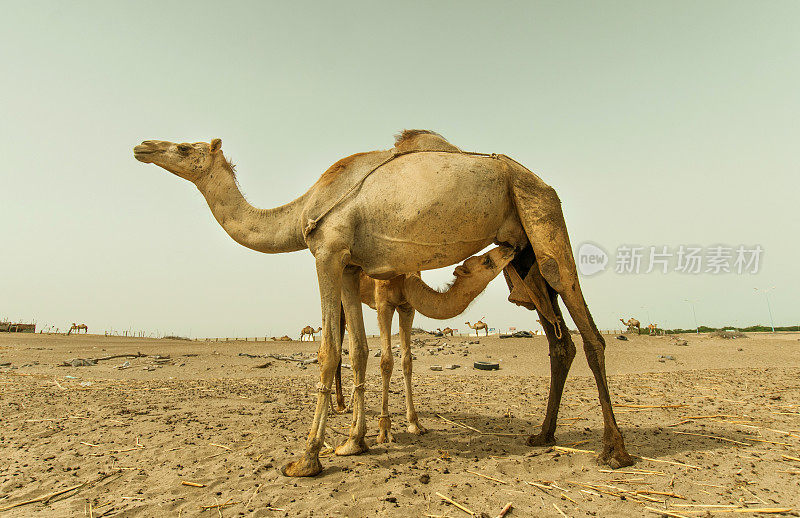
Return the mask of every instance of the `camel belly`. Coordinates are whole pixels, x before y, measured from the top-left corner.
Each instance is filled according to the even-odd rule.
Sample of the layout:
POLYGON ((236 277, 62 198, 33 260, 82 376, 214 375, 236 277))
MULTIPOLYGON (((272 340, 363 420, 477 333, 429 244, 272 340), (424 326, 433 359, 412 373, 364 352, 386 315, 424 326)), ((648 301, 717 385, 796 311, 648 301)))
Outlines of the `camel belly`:
POLYGON ((351 262, 360 266, 369 276, 384 279, 401 274, 438 268, 458 263, 496 242, 516 244, 525 238, 511 199, 506 172, 496 160, 455 157, 451 154, 433 155, 426 153, 406 156, 387 164, 365 181, 357 196, 358 203, 354 213, 357 223, 351 253, 351 262))

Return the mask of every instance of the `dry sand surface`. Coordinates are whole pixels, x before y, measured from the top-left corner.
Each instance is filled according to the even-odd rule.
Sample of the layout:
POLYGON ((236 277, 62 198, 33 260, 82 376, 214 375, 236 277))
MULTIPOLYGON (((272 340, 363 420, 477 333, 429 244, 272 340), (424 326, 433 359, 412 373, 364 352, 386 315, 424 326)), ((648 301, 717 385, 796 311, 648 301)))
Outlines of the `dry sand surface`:
MULTIPOLYGON (((592 453, 528 447, 523 440, 542 422, 548 390, 549 365, 545 338, 519 339, 480 338, 480 344, 463 344, 468 338, 449 338, 436 345, 415 345, 415 393, 421 423, 431 431, 421 437, 406 434, 400 364, 396 362, 391 397, 395 444, 375 445, 381 391, 376 338, 371 338, 367 393, 369 453, 355 457, 323 456, 324 473, 312 479, 288 479, 279 474, 279 466, 301 451, 313 414, 318 365, 269 358, 240 356, 301 353, 295 359, 312 358, 318 343, 282 342, 198 342, 92 336, 18 335, 1 333, 0 366, 0 511, 2 517, 318 516, 469 516, 437 495, 444 495, 480 515, 495 517, 508 502, 514 502, 510 516, 658 516, 646 508, 667 509, 674 516, 753 516, 753 511, 729 515, 731 510, 766 508, 800 509, 800 334, 755 335, 734 341, 687 334, 688 346, 678 346, 668 337, 634 337, 626 343, 607 336, 607 368, 618 419, 630 453, 640 457, 633 467, 614 472, 597 464, 592 453), (130 359, 130 369, 115 369, 126 360, 118 357, 84 367, 58 367, 61 361, 138 352, 148 356, 130 359), (474 371, 473 360, 500 360, 500 371, 474 371), (72 488, 48 501, 8 507, 72 488), (459 370, 430 371, 432 365, 461 364, 459 370)), ((602 422, 594 381, 579 351, 565 391, 557 438, 559 446, 592 451, 600 446, 602 422)), ((333 446, 343 441, 351 416, 335 414, 329 421, 328 443, 333 446)), ((348 369, 344 371, 346 387, 352 386, 348 369)))

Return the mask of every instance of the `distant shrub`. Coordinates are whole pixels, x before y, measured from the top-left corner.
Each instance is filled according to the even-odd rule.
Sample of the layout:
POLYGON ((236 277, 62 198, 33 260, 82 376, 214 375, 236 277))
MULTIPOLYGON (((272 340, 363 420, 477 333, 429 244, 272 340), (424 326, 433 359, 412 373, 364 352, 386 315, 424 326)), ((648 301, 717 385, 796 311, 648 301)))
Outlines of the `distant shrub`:
POLYGON ((191 339, 187 337, 178 336, 172 335, 167 335, 169 336, 164 336, 163 339, 176 340, 191 341, 191 339))

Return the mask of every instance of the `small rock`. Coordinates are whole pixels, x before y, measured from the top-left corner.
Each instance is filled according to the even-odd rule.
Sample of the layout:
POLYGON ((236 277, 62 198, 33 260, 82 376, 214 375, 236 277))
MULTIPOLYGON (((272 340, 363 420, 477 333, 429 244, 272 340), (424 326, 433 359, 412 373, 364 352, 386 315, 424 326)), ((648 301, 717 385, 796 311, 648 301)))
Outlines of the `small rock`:
POLYGON ((623 341, 628 341, 628 338, 626 336, 622 335, 618 335, 617 337, 616 335, 616 339, 623 341))
POLYGON ((445 369, 452 370, 454 370, 461 367, 459 364, 450 364, 446 366, 445 365, 445 369))
POLYGON ((96 361, 92 359, 75 358, 68 361, 67 364, 73 367, 92 366, 96 364, 96 361))
POLYGON ((428 484, 430 481, 430 477, 428 474, 424 474, 419 477, 419 481, 423 484, 428 484))
POLYGON ((382 350, 379 350, 374 353, 374 357, 381 357, 382 352, 380 351, 382 350))
POLYGON ((386 502, 395 503, 397 502, 397 498, 394 496, 389 496, 384 499, 386 502))
POLYGON ((442 371, 443 369, 444 368, 440 365, 432 365, 431 367, 430 365, 430 370, 435 371, 442 371))
POLYGON ((143 367, 143 370, 148 371, 154 371, 155 369, 155 367, 151 365, 150 365, 143 367))

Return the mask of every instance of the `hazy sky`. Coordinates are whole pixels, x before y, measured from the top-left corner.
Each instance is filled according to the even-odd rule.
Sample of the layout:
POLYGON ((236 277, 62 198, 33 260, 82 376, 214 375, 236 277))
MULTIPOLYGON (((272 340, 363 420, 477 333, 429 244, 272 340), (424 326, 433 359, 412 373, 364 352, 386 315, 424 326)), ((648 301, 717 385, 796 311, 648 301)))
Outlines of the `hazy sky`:
MULTIPOLYGON (((713 2, 126 2, 0 2, 0 46, 3 56, 0 104, 0 316, 61 326, 86 321, 91 332, 128 328, 196 336, 297 335, 301 326, 321 321, 313 258, 308 251, 268 256, 240 247, 219 228, 197 188, 159 168, 134 161, 131 148, 142 140, 205 141, 220 136, 225 154, 237 163, 242 188, 254 206, 268 207, 285 203, 305 191, 331 163, 354 152, 390 148, 395 133, 404 128, 436 129, 464 150, 506 153, 529 167, 559 191, 573 245, 592 240, 613 254, 619 245, 762 245, 764 252, 758 275, 619 274, 609 271, 581 281, 598 326, 612 327, 622 315, 671 327, 692 327, 691 298, 701 324, 768 323, 766 302, 753 288, 776 286, 770 297, 777 323, 798 324, 798 222, 800 107, 800 2, 713 2)), ((485 316, 491 326, 536 328, 535 314, 507 303, 505 282, 498 278, 462 317, 441 323, 417 316, 417 326, 465 328, 463 322, 485 316)), ((449 278, 453 267, 424 276, 435 286, 449 278)), ((365 307, 368 333, 377 331, 374 312, 365 307)))

